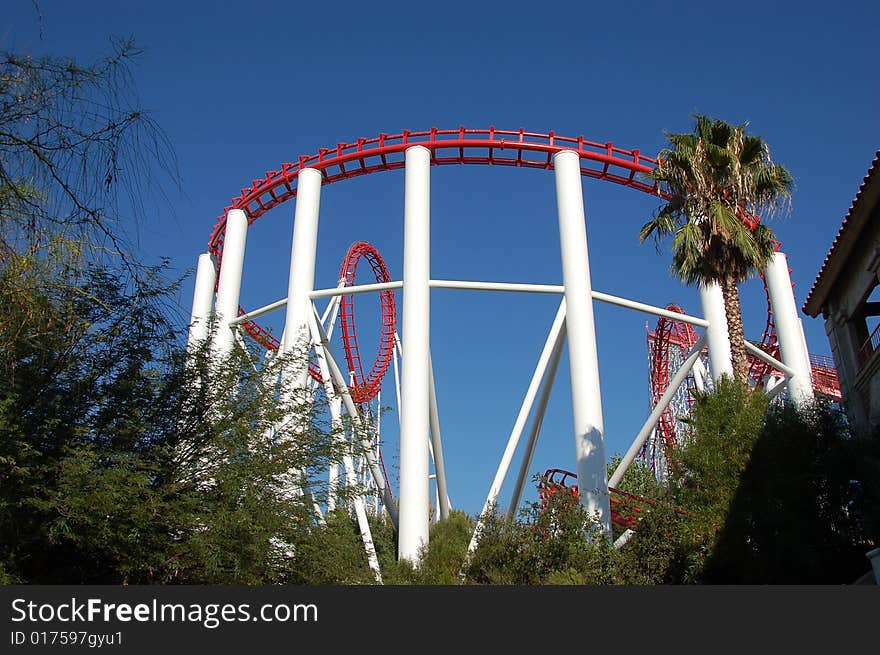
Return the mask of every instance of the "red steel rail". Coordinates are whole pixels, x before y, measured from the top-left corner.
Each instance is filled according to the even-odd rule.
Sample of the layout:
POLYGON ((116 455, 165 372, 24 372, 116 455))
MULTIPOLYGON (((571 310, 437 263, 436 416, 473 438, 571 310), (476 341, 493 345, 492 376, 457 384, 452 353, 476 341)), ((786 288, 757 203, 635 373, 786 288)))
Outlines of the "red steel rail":
POLYGON ((601 143, 585 140, 583 136, 567 137, 549 133, 487 129, 468 129, 463 126, 453 130, 404 131, 395 135, 383 134, 373 138, 361 138, 349 143, 338 143, 335 147, 319 149, 317 154, 300 156, 295 163, 283 163, 280 169, 268 171, 264 178, 253 180, 250 187, 243 188, 217 219, 208 245, 220 265, 227 212, 234 208, 244 210, 251 224, 272 208, 296 196, 298 175, 305 167, 321 171, 325 184, 377 172, 404 168, 404 150, 416 144, 431 150, 431 165, 475 164, 553 169, 552 156, 562 150, 574 150, 580 155, 582 175, 616 183, 648 193, 659 194, 657 182, 647 182, 639 175, 651 172, 657 164, 656 159, 642 155, 639 150, 622 149, 609 142, 601 143))
MULTIPOLYGON (((654 333, 649 333, 650 361, 649 377, 652 406, 656 405, 665 392, 669 385, 671 373, 670 366, 670 347, 674 345, 680 349, 683 359, 698 340, 693 325, 663 317, 659 317, 654 333)), ((659 473, 655 470, 658 458, 656 450, 661 448, 664 454, 671 448, 679 444, 677 421, 671 402, 662 413, 657 423, 655 437, 646 441, 639 455, 641 459, 648 461, 652 472, 659 473)), ((694 397, 693 378, 689 376, 686 383, 688 387, 688 405, 692 406, 694 397)), ((667 310, 683 314, 684 310, 679 305, 671 304, 666 306, 667 310)))
MULTIPOLYGON (((369 373, 365 375, 359 349, 355 323, 353 295, 342 296, 340 311, 340 329, 348 368, 353 376, 350 392, 354 403, 361 404, 368 402, 376 396, 393 355, 395 333, 397 321, 395 297, 393 291, 387 290, 379 293, 381 312, 381 328, 379 348, 376 358, 369 373)), ((376 248, 366 242, 357 242, 350 247, 342 264, 340 278, 346 279, 346 286, 354 286, 358 262, 363 258, 371 266, 377 283, 391 282, 391 276, 383 259, 376 248)))
MULTIPOLYGON (((611 521, 617 526, 628 529, 634 528, 638 524, 639 515, 643 513, 643 506, 653 504, 652 500, 626 492, 610 487, 609 486, 611 515, 611 521)), ((579 497, 579 490, 576 484, 570 484, 569 480, 576 481, 577 477, 575 473, 560 469, 549 469, 542 476, 539 483, 539 497, 542 510, 546 509, 551 494, 566 492, 570 493, 575 497, 579 497)))

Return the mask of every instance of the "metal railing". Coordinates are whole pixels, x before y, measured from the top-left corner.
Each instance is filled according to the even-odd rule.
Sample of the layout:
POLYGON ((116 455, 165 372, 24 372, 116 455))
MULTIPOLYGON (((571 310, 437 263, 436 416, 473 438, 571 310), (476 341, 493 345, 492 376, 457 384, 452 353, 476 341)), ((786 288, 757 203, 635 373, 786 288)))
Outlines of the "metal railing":
POLYGON ((880 346, 880 324, 878 324, 868 338, 859 349, 857 356, 859 366, 861 367, 865 366, 873 354, 880 346))

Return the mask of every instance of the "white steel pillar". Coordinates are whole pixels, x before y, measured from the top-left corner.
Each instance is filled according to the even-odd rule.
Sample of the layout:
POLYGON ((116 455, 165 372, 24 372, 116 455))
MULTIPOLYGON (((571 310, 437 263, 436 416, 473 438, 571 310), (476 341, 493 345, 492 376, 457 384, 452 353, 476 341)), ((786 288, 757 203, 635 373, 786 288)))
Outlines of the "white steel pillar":
POLYGON ((214 307, 214 292, 216 280, 216 270, 212 255, 208 252, 199 255, 196 273, 188 340, 188 347, 192 349, 205 342, 209 335, 210 320, 214 307))
POLYGON ((778 251, 764 271, 774 318, 782 362, 795 372, 788 384, 790 398, 797 403, 814 398, 811 375, 811 368, 802 324, 797 312, 786 255, 778 251))
POLYGON ((227 214, 222 258, 217 289, 216 305, 217 331, 214 342, 214 354, 217 359, 222 359, 231 351, 234 341, 234 328, 229 326, 229 322, 235 319, 238 314, 241 283, 248 224, 245 212, 239 209, 231 209, 227 214))
POLYGON ((578 483, 581 503, 589 514, 598 518, 609 538, 611 534, 610 517, 610 502, 607 485, 606 461, 597 350, 584 208, 579 156, 575 151, 558 152, 554 157, 555 175, 568 340, 578 483))
POLYGON ((281 349, 283 353, 294 351, 298 360, 293 368, 292 380, 295 389, 306 388, 308 379, 309 321, 313 308, 309 294, 314 290, 314 283, 322 175, 315 169, 306 168, 299 172, 294 220, 284 338, 281 349))
POLYGON ((704 317, 710 324, 706 329, 708 345, 710 370, 713 381, 718 381, 723 374, 733 378, 733 368, 730 341, 723 296, 720 286, 716 283, 711 283, 707 285, 700 284, 700 296, 704 317))
POLYGON ((447 481, 443 452, 439 418, 439 413, 433 367, 432 362, 429 357, 429 420, 431 440, 430 454, 433 461, 436 475, 436 484, 438 492, 438 516, 442 519, 448 519, 450 510, 447 481))
POLYGON ((412 146, 405 151, 405 189, 402 328, 406 354, 402 363, 402 382, 400 448, 399 558, 418 563, 420 548, 428 543, 430 507, 428 469, 430 363, 430 170, 430 151, 423 146, 412 146))

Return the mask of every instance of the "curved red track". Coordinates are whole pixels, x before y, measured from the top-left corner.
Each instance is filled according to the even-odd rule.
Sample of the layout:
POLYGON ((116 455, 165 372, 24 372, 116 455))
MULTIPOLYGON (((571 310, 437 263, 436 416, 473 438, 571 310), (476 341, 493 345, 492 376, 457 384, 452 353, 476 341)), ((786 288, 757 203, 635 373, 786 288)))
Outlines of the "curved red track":
MULTIPOLYGON (((396 305, 393 291, 387 290, 379 293, 381 309, 381 328, 379 350, 369 374, 364 375, 355 326, 354 295, 343 296, 340 308, 340 325, 345 355, 348 367, 353 376, 350 392, 354 402, 358 404, 369 402, 377 395, 393 354, 396 325, 396 305)), ((370 264, 377 283, 390 282, 391 278, 387 266, 376 248, 365 242, 357 242, 350 247, 343 262, 340 273, 340 279, 344 278, 347 286, 354 286, 357 266, 362 258, 370 264)))
MULTIPOLYGON (((431 150, 431 165, 476 164, 553 169, 552 155, 564 150, 573 150, 580 156, 582 175, 608 181, 663 197, 657 182, 645 182, 643 174, 651 172, 658 163, 656 159, 642 155, 638 149, 629 150, 614 146, 612 142, 600 143, 586 140, 583 136, 568 137, 550 133, 503 130, 491 126, 487 129, 470 129, 462 126, 451 130, 404 131, 394 135, 384 134, 371 138, 361 138, 349 143, 341 142, 330 148, 320 148, 317 154, 300 156, 295 163, 283 163, 280 169, 268 171, 263 178, 253 180, 250 187, 243 188, 217 219, 209 241, 210 251, 215 255, 218 271, 221 265, 226 215, 233 208, 245 210, 250 225, 268 211, 296 196, 298 175, 305 167, 321 171, 325 184, 377 172, 404 168, 404 150, 416 144, 431 150)), ((367 376, 363 375, 355 342, 354 350, 345 349, 349 365, 369 391, 375 386, 379 370, 388 365, 382 346, 375 366, 367 376)), ((243 324, 249 334, 268 347, 277 347, 277 340, 253 321, 243 324)), ((775 330, 768 303, 768 318, 760 345, 771 354, 776 347, 775 330)), ((755 379, 768 372, 762 364, 752 364, 751 373, 755 379)), ((743 217, 748 224, 757 223, 758 217, 743 217)), ((386 327, 383 323, 383 340, 386 327)))
MULTIPOLYGON (((269 170, 264 178, 253 180, 250 188, 244 188, 218 218, 209 241, 209 249, 214 254, 218 273, 221 266, 226 214, 233 208, 245 210, 250 225, 268 211, 296 196, 298 175, 305 167, 321 171, 325 184, 377 172, 404 168, 404 150, 416 144, 431 150, 431 165, 476 164, 553 169, 552 155, 563 150, 574 150, 580 155, 582 175, 612 182, 648 193, 660 193, 657 183, 647 183, 636 175, 651 172, 657 163, 656 159, 644 156, 638 151, 617 148, 611 142, 601 143, 549 133, 487 129, 468 129, 463 126, 453 130, 404 131, 395 135, 382 134, 371 139, 361 138, 351 143, 338 143, 335 148, 320 148, 317 154, 300 156, 296 163, 282 163, 280 170, 269 170)), ((394 327, 388 324, 389 311, 394 312, 393 292, 381 294, 383 314, 382 334, 379 354, 371 371, 364 376, 354 330, 353 299, 349 296, 342 304, 343 338, 347 362, 356 379, 351 391, 355 402, 366 402, 375 396, 390 360, 394 327)), ((241 324, 247 333, 267 348, 278 350, 279 340, 253 320, 241 324)), ((387 281, 387 270, 374 248, 374 255, 367 257, 379 281, 387 281)), ((346 264, 352 264, 352 280, 357 261, 366 251, 349 259, 351 251, 343 265, 342 275, 348 279, 346 264)), ((311 377, 320 381, 320 374, 314 364, 310 368, 311 377)), ((239 316, 246 312, 240 307, 239 316)))
POLYGON ((640 150, 628 150, 615 147, 612 142, 602 143, 587 141, 581 136, 575 138, 556 135, 553 131, 546 134, 529 132, 523 130, 469 129, 462 127, 452 130, 405 131, 395 135, 382 134, 371 139, 360 138, 351 143, 338 143, 336 147, 319 149, 317 154, 300 156, 296 163, 282 163, 280 170, 269 170, 263 178, 253 180, 249 188, 243 188, 218 218, 209 241, 209 247, 220 266, 227 211, 235 208, 245 210, 250 225, 271 209, 296 196, 298 175, 303 168, 312 168, 321 172, 325 184, 376 172, 404 168, 404 150, 416 144, 431 150, 431 165, 476 164, 553 169, 552 158, 555 153, 565 150, 577 151, 582 161, 581 171, 582 175, 612 182, 653 194, 660 192, 657 183, 646 183, 636 175, 651 172, 658 160, 640 154, 640 150))

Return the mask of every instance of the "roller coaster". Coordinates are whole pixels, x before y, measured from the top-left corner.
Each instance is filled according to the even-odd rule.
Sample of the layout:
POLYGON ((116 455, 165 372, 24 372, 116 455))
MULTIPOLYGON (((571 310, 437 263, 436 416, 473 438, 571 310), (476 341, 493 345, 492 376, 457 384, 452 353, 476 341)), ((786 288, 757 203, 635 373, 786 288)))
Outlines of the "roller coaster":
MULTIPOLYGON (((275 354, 301 348, 312 352, 312 361, 285 372, 300 390, 324 389, 338 424, 343 408, 352 423, 348 438, 362 446, 360 463, 345 462, 347 481, 355 479, 355 468, 364 473, 397 529, 399 557, 415 561, 428 540, 430 479, 436 484, 439 516, 448 516, 450 508, 430 353, 430 292, 434 289, 551 294, 562 298, 487 496, 484 512, 495 505, 529 418, 533 417, 509 512, 518 507, 564 344, 568 347, 577 474, 559 469, 547 486, 563 488, 577 475, 579 502, 606 525, 630 526, 636 518, 617 511, 622 497, 614 489, 627 468, 639 455, 662 475, 665 449, 682 438, 679 419, 686 412, 696 391, 732 370, 723 301, 717 284, 699 288, 704 318, 689 316, 676 306, 658 307, 594 290, 591 282, 581 178, 605 181, 665 199, 665 192, 649 175, 658 160, 611 143, 523 130, 461 128, 408 131, 341 143, 284 163, 242 188, 218 217, 197 268, 189 342, 205 341, 213 317, 218 326, 212 342, 213 357, 223 359, 244 332, 275 354), (475 165, 541 169, 554 174, 563 278, 561 285, 430 279, 430 168, 448 165, 475 165), (393 280, 378 251, 366 242, 355 243, 344 256, 336 288, 314 289, 321 187, 357 177, 392 170, 404 170, 404 243, 402 280, 393 280), (652 411, 619 466, 607 481, 604 433, 593 306, 598 301, 660 317, 655 330, 648 335, 652 411), (296 199, 287 297, 250 311, 239 304, 247 230, 271 209, 296 199), (383 377, 393 365, 400 424, 400 478, 398 494, 392 494, 376 432, 368 427, 380 417, 370 406, 379 400, 383 377), (360 351, 354 313, 354 295, 380 293, 381 321, 378 353, 368 371, 360 351), (262 315, 284 310, 284 331, 280 340, 257 322, 262 315), (334 356, 330 339, 338 317, 347 376, 334 356), (376 282, 356 284, 355 275, 361 259, 370 264, 376 282), (402 288, 401 341, 394 291, 402 288), (316 300, 330 299, 323 315, 317 315, 316 300), (433 461, 435 474, 429 477, 429 459, 433 461)), ((775 395, 783 391, 797 403, 818 393, 840 398, 832 366, 809 357, 796 309, 786 257, 779 251, 765 270, 769 317, 760 343, 746 344, 751 356, 750 373, 775 395)), ((364 543, 377 579, 381 580, 362 500, 353 501, 364 543)), ((758 217, 743 215, 745 224, 756 225, 758 217)), ((479 522, 471 546, 479 539, 479 522)))

